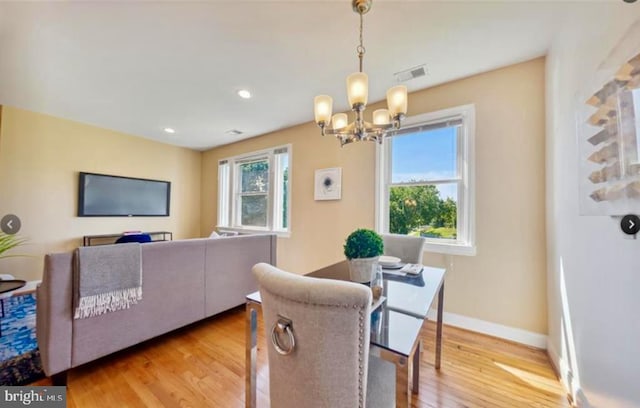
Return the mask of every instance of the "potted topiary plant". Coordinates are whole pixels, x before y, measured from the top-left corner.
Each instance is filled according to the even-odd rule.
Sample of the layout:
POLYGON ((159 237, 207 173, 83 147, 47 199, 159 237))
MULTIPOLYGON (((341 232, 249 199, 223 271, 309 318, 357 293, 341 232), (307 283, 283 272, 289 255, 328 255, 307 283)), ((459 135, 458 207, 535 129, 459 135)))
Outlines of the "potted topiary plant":
POLYGON ((344 254, 349 261, 350 279, 353 281, 363 283, 370 282, 377 266, 379 256, 383 253, 383 241, 380 235, 374 231, 369 229, 357 229, 348 236, 344 245, 344 254))

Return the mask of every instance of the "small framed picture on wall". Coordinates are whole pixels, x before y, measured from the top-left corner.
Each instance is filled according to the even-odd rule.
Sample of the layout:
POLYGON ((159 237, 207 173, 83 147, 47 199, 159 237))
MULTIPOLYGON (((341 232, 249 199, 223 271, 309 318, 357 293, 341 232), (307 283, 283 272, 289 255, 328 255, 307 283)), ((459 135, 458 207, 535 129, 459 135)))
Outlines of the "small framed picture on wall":
POLYGON ((341 200, 341 168, 327 168, 325 169, 319 169, 315 171, 315 185, 314 196, 315 200, 341 200))

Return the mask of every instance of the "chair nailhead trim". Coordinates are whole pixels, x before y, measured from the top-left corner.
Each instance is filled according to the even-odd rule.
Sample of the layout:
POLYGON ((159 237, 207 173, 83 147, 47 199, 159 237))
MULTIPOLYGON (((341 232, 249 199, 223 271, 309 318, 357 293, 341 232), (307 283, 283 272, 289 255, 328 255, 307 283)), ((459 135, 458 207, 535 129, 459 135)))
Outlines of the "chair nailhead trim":
POLYGON ((364 309, 362 306, 359 311, 359 332, 360 336, 359 349, 359 373, 360 371, 359 380, 359 408, 364 408, 364 404, 365 396, 363 390, 363 380, 364 376, 363 372, 364 366, 363 368, 364 354, 364 346, 363 342, 364 336, 364 309))

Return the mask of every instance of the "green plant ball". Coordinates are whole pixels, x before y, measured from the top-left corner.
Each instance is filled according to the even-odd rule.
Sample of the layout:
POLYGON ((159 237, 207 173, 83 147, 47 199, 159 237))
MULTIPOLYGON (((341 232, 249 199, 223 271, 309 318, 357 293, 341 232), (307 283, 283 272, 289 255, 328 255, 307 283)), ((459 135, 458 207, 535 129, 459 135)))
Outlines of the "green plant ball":
POLYGON ((369 229, 357 229, 348 236, 344 245, 344 253, 347 259, 364 258, 379 256, 383 253, 383 241, 381 236, 374 231, 369 229))

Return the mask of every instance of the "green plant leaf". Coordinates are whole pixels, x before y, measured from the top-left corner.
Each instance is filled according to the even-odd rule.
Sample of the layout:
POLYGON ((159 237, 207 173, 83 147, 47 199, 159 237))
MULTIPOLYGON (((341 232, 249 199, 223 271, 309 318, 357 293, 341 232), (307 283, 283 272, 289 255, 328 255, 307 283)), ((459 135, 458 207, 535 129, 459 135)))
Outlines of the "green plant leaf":
POLYGON ((10 255, 4 253, 27 242, 26 238, 14 235, 11 235, 0 232, 0 258, 10 257, 17 256, 22 256, 20 255, 10 255))

